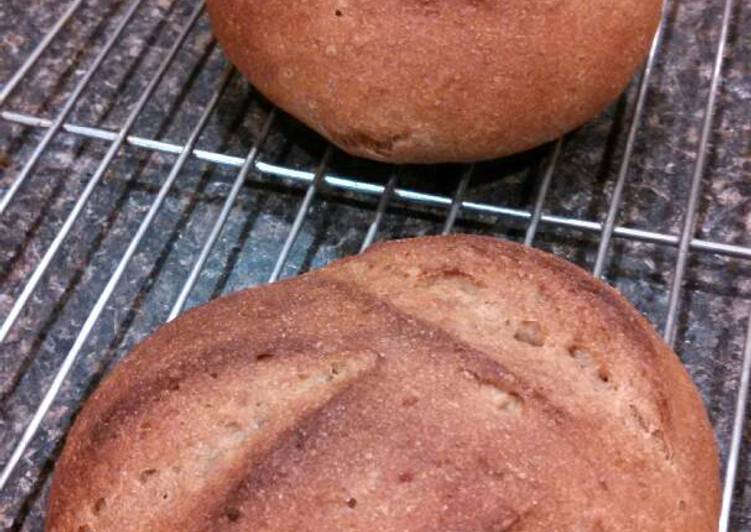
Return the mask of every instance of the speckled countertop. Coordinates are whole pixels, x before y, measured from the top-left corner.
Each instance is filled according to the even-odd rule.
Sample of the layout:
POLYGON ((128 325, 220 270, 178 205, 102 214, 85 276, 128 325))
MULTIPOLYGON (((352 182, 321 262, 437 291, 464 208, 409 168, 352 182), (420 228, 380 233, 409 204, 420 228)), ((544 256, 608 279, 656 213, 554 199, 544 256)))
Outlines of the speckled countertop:
MULTIPOLYGON (((189 160, 87 342, 81 356, 6 491, 0 494, 0 529, 40 530, 53 461, 79 404, 112 365, 164 321, 224 201, 238 168, 189 160)), ((175 160, 173 156, 127 147, 120 151, 0 352, 0 457, 8 456, 175 160)), ((684 214, 721 18, 722 2, 671 1, 668 25, 650 85, 643 124, 637 142, 618 223, 677 235, 684 214)), ((694 253, 690 257, 679 321, 678 352, 702 391, 725 456, 731 427, 746 319, 751 307, 751 264, 741 259, 694 253)), ((751 11, 743 0, 736 0, 706 173, 703 178, 697 237, 751 247, 751 39, 751 11)), ((0 221, 0 317, 5 317, 108 147, 106 142, 60 133, 0 221)), ((241 192, 188 304, 195 305, 218 295, 262 282, 268 277, 304 193, 303 184, 255 173, 241 192)), ((165 0, 146 0, 70 116, 70 122, 115 130, 122 124, 195 4, 165 0)), ((568 138, 545 205, 545 213, 597 221, 603 218, 621 158, 635 94, 634 85, 615 106, 568 138)), ((53 118, 127 7, 126 2, 88 0, 3 109, 53 118)), ((216 85, 225 63, 202 18, 134 127, 134 135, 183 143, 216 85)), ((373 217, 378 198, 326 189, 317 197, 283 273, 287 277, 357 251, 373 217)), ((659 329, 664 324, 669 285, 677 251, 671 247, 614 239, 606 275, 659 329)), ((550 146, 504 160, 479 165, 465 199, 529 210, 550 146)), ((270 107, 235 77, 198 143, 201 148, 241 156, 248 152, 270 107)), ((6 0, 0 4, 0 80, 6 81, 65 8, 68 2, 6 0)), ((281 117, 264 146, 261 160, 310 171, 323 153, 324 143, 290 118, 281 117)), ((413 206, 394 200, 377 238, 403 237, 440 232, 446 209, 413 206)), ((40 139, 44 131, 0 121, 0 193, 5 191, 40 139)), ((591 269, 597 249, 597 234, 542 224, 536 244, 591 269)), ((401 186, 451 196, 460 167, 407 168, 401 186)), ((520 240, 525 226, 518 219, 461 212, 456 229, 520 240)), ((732 530, 751 531, 751 427, 747 425, 732 530)), ((394 169, 336 154, 330 172, 382 184, 394 169)))

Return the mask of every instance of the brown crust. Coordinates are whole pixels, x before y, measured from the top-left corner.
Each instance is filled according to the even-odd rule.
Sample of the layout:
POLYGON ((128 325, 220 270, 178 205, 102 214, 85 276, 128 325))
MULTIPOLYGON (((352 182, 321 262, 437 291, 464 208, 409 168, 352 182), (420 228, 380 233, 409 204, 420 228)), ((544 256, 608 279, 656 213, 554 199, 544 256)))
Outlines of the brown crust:
POLYGON ((566 0, 548 1, 508 0, 315 0, 291 4, 285 0, 207 0, 213 28, 228 57, 249 80, 272 101, 351 154, 392 162, 441 162, 489 159, 528 149, 555 138, 594 117, 621 92, 645 56, 659 19, 661 0, 566 0))
POLYGON ((719 508, 718 460, 712 432, 698 394, 681 364, 645 320, 617 292, 564 261, 532 249, 484 237, 454 236, 395 241, 299 278, 234 294, 186 313, 137 347, 90 398, 76 421, 56 467, 47 522, 49 532, 207 530, 452 530, 537 531, 562 530, 714 531, 719 508))

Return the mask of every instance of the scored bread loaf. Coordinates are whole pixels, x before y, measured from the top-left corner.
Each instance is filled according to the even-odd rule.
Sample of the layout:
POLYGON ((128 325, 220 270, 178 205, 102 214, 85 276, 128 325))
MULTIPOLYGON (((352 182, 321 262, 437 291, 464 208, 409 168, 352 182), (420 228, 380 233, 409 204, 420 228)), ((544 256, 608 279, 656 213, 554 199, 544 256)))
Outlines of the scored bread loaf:
POLYGON ((603 531, 708 532, 715 530, 719 507, 718 462, 713 435, 699 396, 682 365, 645 320, 617 292, 571 264, 539 251, 486 237, 454 236, 395 241, 297 278, 236 293, 187 312, 138 346, 95 391, 77 418, 56 466, 47 521, 48 532, 207 531, 603 531))
POLYGON ((351 154, 385 161, 420 163, 482 160, 503 156, 545 143, 593 118, 620 94, 647 53, 660 16, 662 0, 312 0, 292 2, 285 0, 206 0, 214 32, 229 59, 270 100, 351 154))

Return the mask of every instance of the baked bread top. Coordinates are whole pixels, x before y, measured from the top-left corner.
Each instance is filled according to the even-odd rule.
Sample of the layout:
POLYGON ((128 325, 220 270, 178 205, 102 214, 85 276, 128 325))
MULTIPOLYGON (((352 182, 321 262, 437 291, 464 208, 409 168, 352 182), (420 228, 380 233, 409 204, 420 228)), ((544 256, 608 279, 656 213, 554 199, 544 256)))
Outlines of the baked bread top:
POLYGON ((486 237, 452 236, 395 241, 297 278, 236 293, 187 312, 138 346, 95 391, 78 417, 56 466, 46 529, 54 532, 204 530, 291 531, 359 530, 406 531, 714 531, 719 509, 718 461, 712 432, 700 399, 684 368, 647 322, 617 292, 571 264, 539 251, 486 237))
POLYGON ((270 100, 352 154, 385 161, 426 163, 491 159, 530 148, 553 139, 591 119, 619 95, 646 54, 660 17, 661 0, 312 0, 292 2, 285 0, 206 0, 214 31, 228 58, 270 100))

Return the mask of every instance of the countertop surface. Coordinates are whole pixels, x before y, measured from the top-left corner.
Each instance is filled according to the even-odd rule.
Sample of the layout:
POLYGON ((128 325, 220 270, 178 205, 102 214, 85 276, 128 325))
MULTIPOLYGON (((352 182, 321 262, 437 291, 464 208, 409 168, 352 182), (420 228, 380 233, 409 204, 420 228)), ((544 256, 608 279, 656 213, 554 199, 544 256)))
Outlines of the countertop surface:
MULTIPOLYGON (((163 323, 221 209, 239 168, 190 158, 92 330, 70 375, 0 500, 0 529, 41 530, 54 460, 80 404, 106 372, 138 342, 163 323)), ((0 351, 0 457, 8 457, 175 162, 176 156, 126 145, 117 154, 0 351)), ((685 214, 721 23, 722 2, 670 1, 668 23, 649 87, 642 124, 637 136, 617 224, 667 235, 679 235, 685 214)), ((701 391, 726 457, 751 296, 751 268, 748 260, 692 250, 682 293, 676 349, 701 391)), ((702 177, 695 238, 751 247, 751 38, 751 10, 743 1, 735 0, 706 169, 702 177)), ((0 221, 0 320, 6 316, 110 146, 109 142, 63 132, 56 136, 0 221)), ((254 171, 242 189, 189 301, 190 307, 222 294, 266 282, 305 193, 305 182, 254 171)), ((196 3, 145 0, 69 116, 68 122, 116 132, 126 120, 196 3)), ((637 79, 621 99, 598 118, 567 137, 543 210, 547 214, 596 222, 603 220, 621 161, 637 89, 637 79)), ((130 4, 87 0, 1 110, 54 119, 130 4)), ((183 144, 219 83, 225 63, 203 16, 190 34, 166 76, 134 124, 132 135, 183 144)), ((379 195, 346 192, 327 185, 316 197, 282 273, 291 276, 357 252, 374 215, 379 195)), ((605 277, 659 328, 663 328, 677 252, 673 246, 615 238, 609 254, 605 277)), ((529 211, 553 146, 545 146, 527 153, 477 166, 464 200, 495 206, 529 211)), ((200 149, 244 157, 256 140, 271 106, 235 75, 197 143, 200 149)), ((0 4, 0 80, 7 80, 66 8, 69 2, 6 0, 0 4)), ((280 116, 261 150, 261 162, 312 172, 324 152, 324 141, 287 116, 280 116)), ((397 197, 384 217, 378 240, 441 232, 447 206, 421 206, 397 197)), ((0 119, 0 194, 6 191, 46 131, 0 119)), ((599 233, 545 222, 534 243, 591 270, 597 250, 599 233)), ((454 193, 461 166, 403 168, 399 187, 449 198, 454 193)), ((524 218, 462 209, 455 230, 522 240, 525 227, 524 218)), ((751 424, 747 423, 731 530, 751 531, 751 424)), ((335 154, 329 173, 383 185, 394 168, 335 154)))

